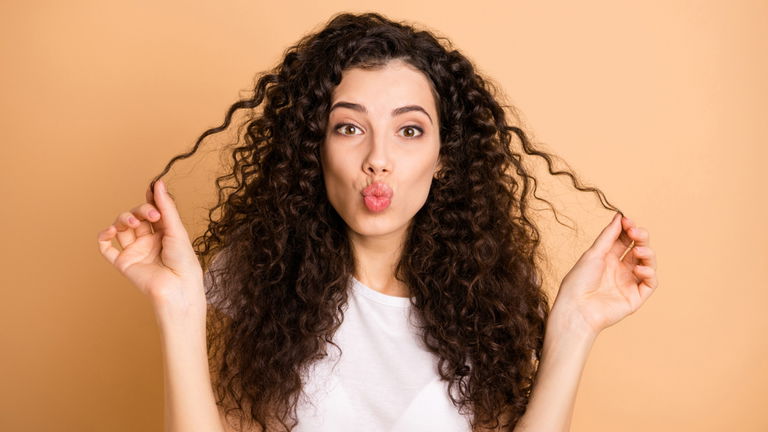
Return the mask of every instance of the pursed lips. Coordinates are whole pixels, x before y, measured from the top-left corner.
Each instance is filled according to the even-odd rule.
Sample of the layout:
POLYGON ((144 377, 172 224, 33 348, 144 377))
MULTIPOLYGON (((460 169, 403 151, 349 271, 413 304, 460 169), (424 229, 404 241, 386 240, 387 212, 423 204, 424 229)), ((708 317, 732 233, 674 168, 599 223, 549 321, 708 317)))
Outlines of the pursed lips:
POLYGON ((387 184, 381 181, 375 181, 363 189, 362 194, 364 196, 371 196, 391 198, 393 195, 393 191, 391 187, 387 184))

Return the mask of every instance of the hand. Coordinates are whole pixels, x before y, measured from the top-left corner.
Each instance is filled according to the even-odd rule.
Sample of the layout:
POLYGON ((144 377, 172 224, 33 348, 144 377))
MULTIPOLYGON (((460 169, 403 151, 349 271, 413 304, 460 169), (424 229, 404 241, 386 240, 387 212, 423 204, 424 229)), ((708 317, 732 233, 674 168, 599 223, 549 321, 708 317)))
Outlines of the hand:
POLYGON ((656 271, 656 257, 649 245, 649 233, 644 229, 637 227, 633 222, 617 213, 596 239, 591 247, 587 249, 574 266, 564 277, 552 309, 552 316, 566 321, 571 325, 580 325, 586 331, 595 335, 601 331, 633 313, 645 302, 658 286, 656 271), (635 245, 621 261, 618 260, 633 240, 635 245))
POLYGON ((195 318, 205 319, 206 302, 203 284, 203 275, 201 267, 174 203, 167 191, 163 182, 160 180, 154 183, 154 194, 149 187, 146 192, 147 202, 117 216, 113 224, 98 233, 97 237, 101 254, 137 287, 143 293, 149 295, 155 306, 163 311, 188 316, 192 313, 195 318), (111 242, 116 235, 122 250, 115 248, 111 242))

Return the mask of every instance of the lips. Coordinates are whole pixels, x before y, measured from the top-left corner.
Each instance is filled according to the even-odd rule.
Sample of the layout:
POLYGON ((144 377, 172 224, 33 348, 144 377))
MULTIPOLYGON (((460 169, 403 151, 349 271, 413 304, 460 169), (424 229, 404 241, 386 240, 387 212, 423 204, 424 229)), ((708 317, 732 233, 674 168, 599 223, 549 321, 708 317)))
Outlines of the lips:
POLYGON ((370 211, 377 212, 383 211, 385 209, 390 205, 393 192, 391 188, 386 183, 380 182, 374 182, 365 188, 362 192, 364 202, 366 206, 370 211))
POLYGON ((385 183, 381 182, 374 182, 365 188, 362 192, 363 196, 385 197, 391 199, 393 192, 391 188, 385 183))

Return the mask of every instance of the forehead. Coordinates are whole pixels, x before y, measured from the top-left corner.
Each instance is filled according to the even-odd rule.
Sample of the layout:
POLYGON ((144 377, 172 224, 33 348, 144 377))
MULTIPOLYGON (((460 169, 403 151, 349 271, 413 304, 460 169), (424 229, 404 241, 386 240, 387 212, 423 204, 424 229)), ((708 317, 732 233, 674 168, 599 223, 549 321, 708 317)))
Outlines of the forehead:
POLYGON ((436 108, 433 92, 430 82, 424 73, 401 60, 392 60, 382 67, 374 69, 351 68, 342 71, 342 80, 332 93, 331 104, 341 100, 363 104, 371 110, 382 109, 391 109, 394 105, 419 104, 429 111, 434 113, 436 108))

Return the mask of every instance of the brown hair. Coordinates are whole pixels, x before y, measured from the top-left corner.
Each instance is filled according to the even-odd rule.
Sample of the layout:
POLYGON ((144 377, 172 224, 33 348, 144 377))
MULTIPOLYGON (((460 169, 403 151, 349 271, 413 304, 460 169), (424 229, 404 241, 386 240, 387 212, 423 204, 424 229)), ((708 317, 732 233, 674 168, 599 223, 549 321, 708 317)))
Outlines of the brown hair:
POLYGON ((223 125, 203 132, 190 152, 174 157, 151 183, 165 175, 175 161, 194 155, 204 138, 227 129, 236 111, 262 109, 247 120, 243 142, 232 147, 232 172, 217 178, 218 202, 210 211, 207 231, 192 242, 207 273, 207 293, 211 299, 208 338, 217 402, 243 419, 260 425, 277 424, 289 431, 296 423, 296 405, 302 386, 302 373, 324 353, 343 317, 342 306, 347 300, 347 284, 355 264, 342 220, 326 198, 319 153, 326 131, 331 93, 346 68, 377 67, 393 59, 402 59, 425 74, 436 92, 439 113, 442 169, 432 185, 426 203, 414 217, 395 276, 409 287, 425 346, 439 358, 439 373, 460 396, 451 400, 463 412, 472 412, 473 426, 498 427, 498 419, 506 419, 505 430, 512 430, 526 408, 541 351, 549 307, 538 265, 540 234, 529 215, 529 195, 553 205, 535 195, 536 179, 523 167, 522 152, 545 159, 550 174, 567 175, 579 191, 590 191, 605 199, 598 189, 582 186, 570 171, 553 171, 551 155, 535 148, 520 127, 509 125, 495 89, 448 40, 374 13, 334 15, 321 30, 306 36, 285 51, 281 64, 258 76, 253 97, 241 99, 229 108, 223 125), (227 259, 210 261, 224 251, 227 259))

